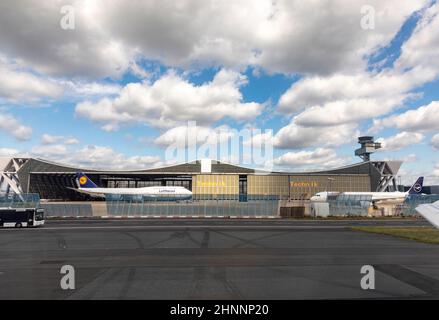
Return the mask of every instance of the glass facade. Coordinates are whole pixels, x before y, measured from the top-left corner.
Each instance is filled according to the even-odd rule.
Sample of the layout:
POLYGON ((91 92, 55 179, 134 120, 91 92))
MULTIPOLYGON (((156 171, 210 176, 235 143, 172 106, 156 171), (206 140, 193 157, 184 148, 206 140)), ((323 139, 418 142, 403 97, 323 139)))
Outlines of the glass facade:
MULTIPOLYGON (((111 171, 83 170, 91 180, 101 187, 118 188, 136 188, 154 186, 182 186, 192 191, 195 197, 213 197, 223 199, 234 199, 238 196, 243 202, 249 197, 253 199, 260 195, 274 195, 284 200, 306 200, 316 193, 322 191, 374 191, 379 183, 381 175, 372 163, 361 163, 325 172, 291 173, 274 172, 266 175, 258 175, 254 170, 217 162, 212 164, 212 173, 200 173, 200 166, 198 162, 192 162, 186 164, 154 169, 134 171, 111 171)), ((40 194, 42 199, 71 201, 79 201, 92 200, 89 196, 76 192, 75 172, 82 170, 70 167, 63 166, 35 159, 30 159, 19 174, 25 192, 40 194)))
POLYGON ((171 176, 161 175, 157 176, 147 175, 128 175, 124 177, 122 176, 105 176, 101 177, 103 187, 114 188, 136 188, 156 186, 182 186, 191 191, 192 185, 192 180, 191 176, 171 176))
MULTIPOLYGON (((41 199, 56 200, 74 200, 76 201, 91 200, 92 198, 84 194, 79 193, 73 190, 73 189, 78 187, 75 182, 74 175, 58 174, 49 174, 40 173, 36 174, 30 174, 29 179, 29 193, 34 193, 39 194, 41 199)), ((93 175, 89 177, 93 180, 93 175)))
MULTIPOLYGON (((101 175, 92 173, 88 175, 97 185, 110 188, 136 188, 154 186, 182 186, 191 191, 197 196, 206 195, 217 195, 221 198, 234 197, 240 195, 244 202, 247 195, 275 195, 283 199, 308 199, 317 192, 326 191, 336 191, 340 192, 353 191, 371 191, 370 177, 366 175, 278 175, 274 174, 264 175, 215 174, 179 175, 172 176, 160 175, 101 175)), ((30 192, 40 194, 42 199, 83 200, 90 200, 88 196, 74 191, 77 186, 73 174, 39 174, 30 174, 30 192)))
POLYGON ((194 196, 201 195, 207 195, 211 196, 220 195, 239 195, 239 175, 229 175, 207 174, 201 174, 199 175, 194 175, 192 178, 192 182, 193 186, 192 191, 194 194, 194 196))
POLYGON ((341 192, 366 192, 371 191, 370 176, 366 175, 321 175, 315 176, 311 175, 307 176, 301 175, 289 175, 290 183, 290 199, 309 199, 310 197, 318 192, 326 191, 341 192))
POLYGON ((282 199, 288 199, 299 200, 308 199, 317 192, 326 191, 337 191, 341 192, 348 191, 371 191, 370 182, 370 177, 366 175, 282 175, 250 175, 248 178, 248 194, 268 194, 277 195, 282 199))
POLYGON ((289 191, 288 186, 288 176, 284 175, 253 175, 248 177, 248 195, 278 195, 281 199, 288 198, 289 191))
MULTIPOLYGON (((29 180, 29 192, 40 194, 42 199, 57 200, 71 200, 75 201, 100 200, 97 198, 92 198, 88 195, 77 192, 74 190, 77 186, 75 175, 70 173, 31 173, 29 180)), ((192 177, 189 175, 145 175, 123 174, 112 175, 104 174, 87 173, 87 176, 100 187, 113 188, 136 188, 154 186, 182 186, 189 190, 192 190, 192 177)))

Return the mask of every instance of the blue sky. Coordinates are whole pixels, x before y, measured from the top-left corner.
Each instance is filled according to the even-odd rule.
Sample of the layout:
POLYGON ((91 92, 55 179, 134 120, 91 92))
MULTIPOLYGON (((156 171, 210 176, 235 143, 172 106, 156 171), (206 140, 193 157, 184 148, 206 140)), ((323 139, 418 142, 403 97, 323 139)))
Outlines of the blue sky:
POLYGON ((218 128, 238 131, 247 128, 271 130, 273 134, 253 135, 249 141, 265 141, 273 146, 273 155, 268 162, 277 170, 311 170, 340 166, 359 161, 353 154, 359 134, 374 135, 383 145, 383 149, 374 155, 374 159, 406 160, 399 174, 407 184, 417 175, 426 175, 430 183, 439 183, 439 122, 434 120, 439 111, 439 6, 436 1, 407 0, 396 3, 392 1, 371 1, 365 10, 363 1, 334 1, 334 7, 328 8, 323 2, 304 5, 299 1, 261 1, 257 3, 241 0, 233 3, 204 1, 145 1, 134 4, 116 0, 104 2, 96 1, 56 1, 44 5, 32 2, 9 3, 0 14, 0 156, 20 155, 41 157, 55 161, 85 166, 116 168, 144 168, 172 163, 165 152, 172 146, 180 146, 182 137, 194 139, 201 145, 210 143, 218 128), (195 121, 199 129, 194 137, 188 132, 187 124, 195 121), (60 8, 69 4, 71 16, 60 15, 60 8))

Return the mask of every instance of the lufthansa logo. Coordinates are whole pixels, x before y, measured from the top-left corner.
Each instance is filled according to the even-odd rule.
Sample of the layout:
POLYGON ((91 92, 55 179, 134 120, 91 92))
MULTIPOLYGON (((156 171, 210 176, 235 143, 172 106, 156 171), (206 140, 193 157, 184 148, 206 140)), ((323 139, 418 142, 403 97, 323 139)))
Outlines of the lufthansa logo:
POLYGON ((422 186, 421 188, 420 184, 416 184, 414 187, 414 189, 416 192, 420 192, 422 190, 422 186))
POLYGON ((79 181, 81 185, 83 185, 87 182, 87 178, 84 176, 83 176, 79 178, 79 181))

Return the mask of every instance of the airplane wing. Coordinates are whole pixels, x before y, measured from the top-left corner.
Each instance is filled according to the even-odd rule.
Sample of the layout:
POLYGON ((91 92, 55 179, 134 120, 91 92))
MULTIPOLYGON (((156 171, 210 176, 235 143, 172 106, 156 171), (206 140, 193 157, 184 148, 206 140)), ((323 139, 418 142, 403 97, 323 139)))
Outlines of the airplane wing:
POLYGON ((79 193, 86 194, 93 197, 105 197, 105 194, 91 193, 87 191, 79 189, 80 188, 65 187, 68 189, 74 190, 75 191, 79 193))
POLYGON ((426 219, 437 228, 439 228, 439 201, 434 202, 436 203, 428 204, 422 204, 417 207, 416 208, 416 212, 417 211, 426 219))

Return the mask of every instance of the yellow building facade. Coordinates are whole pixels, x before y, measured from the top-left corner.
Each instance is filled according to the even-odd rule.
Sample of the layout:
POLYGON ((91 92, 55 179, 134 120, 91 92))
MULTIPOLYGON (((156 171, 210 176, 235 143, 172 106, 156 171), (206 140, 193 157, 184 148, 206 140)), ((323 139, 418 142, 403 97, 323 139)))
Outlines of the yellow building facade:
POLYGON ((370 179, 369 175, 278 175, 274 174, 266 175, 208 174, 192 175, 192 190, 195 195, 210 195, 214 196, 227 195, 237 195, 244 193, 249 195, 278 196, 282 199, 308 199, 317 192, 326 191, 334 191, 345 192, 349 191, 358 192, 371 190, 370 179))

